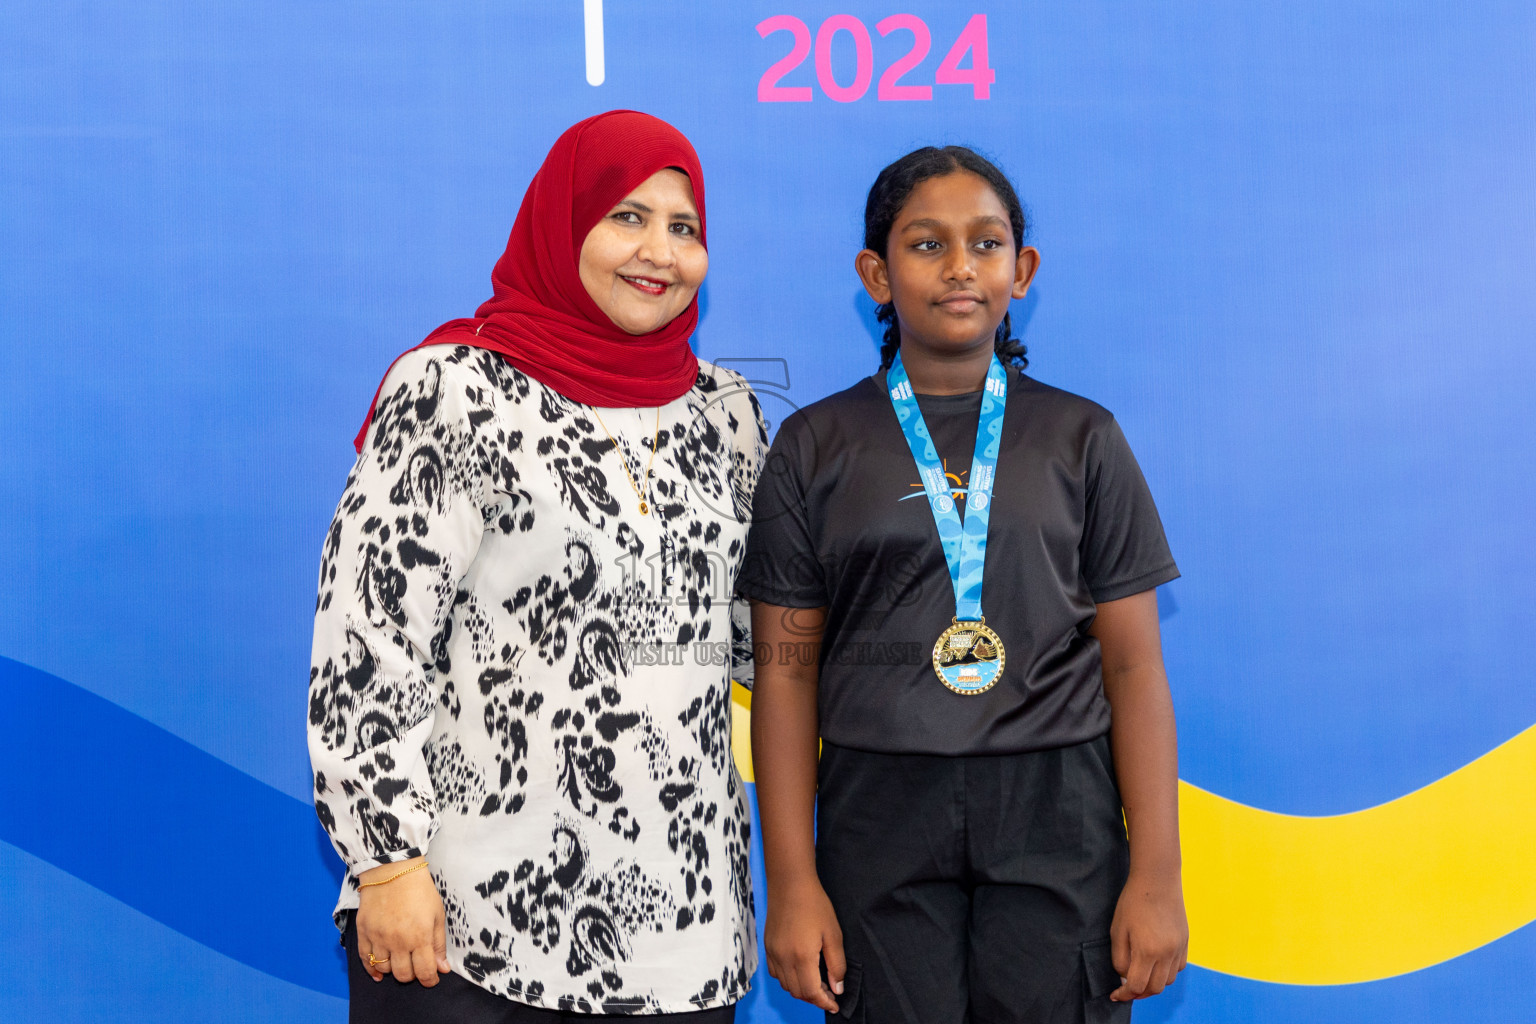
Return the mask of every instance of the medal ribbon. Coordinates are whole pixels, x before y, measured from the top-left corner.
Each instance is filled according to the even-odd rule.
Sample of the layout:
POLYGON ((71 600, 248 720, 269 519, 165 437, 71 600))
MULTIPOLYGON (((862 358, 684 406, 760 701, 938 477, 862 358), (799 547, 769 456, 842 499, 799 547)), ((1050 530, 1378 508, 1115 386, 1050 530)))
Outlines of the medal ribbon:
POLYGON ((923 483, 949 569, 956 600, 956 618, 963 621, 980 621, 987 530, 1006 401, 1007 372, 994 354, 984 386, 973 457, 966 494, 966 514, 962 525, 952 494, 953 487, 948 480, 898 352, 886 378, 892 404, 923 483))

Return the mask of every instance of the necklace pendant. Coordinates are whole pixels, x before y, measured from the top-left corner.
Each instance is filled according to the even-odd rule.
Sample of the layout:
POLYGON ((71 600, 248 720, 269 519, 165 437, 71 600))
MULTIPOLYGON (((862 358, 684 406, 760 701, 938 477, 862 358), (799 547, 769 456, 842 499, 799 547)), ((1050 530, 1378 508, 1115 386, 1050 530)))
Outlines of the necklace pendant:
POLYGON ((643 514, 648 514, 649 510, 648 504, 642 500, 639 505, 639 511, 643 514))

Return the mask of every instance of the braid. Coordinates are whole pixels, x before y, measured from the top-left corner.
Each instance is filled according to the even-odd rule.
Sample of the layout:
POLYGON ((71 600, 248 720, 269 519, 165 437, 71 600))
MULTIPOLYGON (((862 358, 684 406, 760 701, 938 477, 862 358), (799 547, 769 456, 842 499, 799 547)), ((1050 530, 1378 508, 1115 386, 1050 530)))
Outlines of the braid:
POLYGON ((881 360, 880 369, 889 369, 893 364, 900 347, 900 330, 893 304, 887 303, 878 306, 876 312, 877 321, 886 324, 880 355, 881 360))
POLYGON ((1027 348, 1021 340, 1012 336, 1011 315, 1007 313, 999 326, 994 343, 995 353, 1005 367, 1011 365, 1020 370, 1028 367, 1027 348))

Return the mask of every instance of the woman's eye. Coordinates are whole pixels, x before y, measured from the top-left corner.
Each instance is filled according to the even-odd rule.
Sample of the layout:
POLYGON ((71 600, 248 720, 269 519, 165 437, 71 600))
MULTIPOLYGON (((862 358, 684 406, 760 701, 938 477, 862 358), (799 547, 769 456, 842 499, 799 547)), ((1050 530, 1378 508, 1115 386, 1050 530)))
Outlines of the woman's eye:
POLYGON ((641 221, 639 214, 633 211, 619 211, 613 214, 614 219, 627 224, 639 224, 641 221))
POLYGON ((672 225, 673 232, 687 237, 692 237, 697 233, 692 225, 685 222, 677 222, 672 225))

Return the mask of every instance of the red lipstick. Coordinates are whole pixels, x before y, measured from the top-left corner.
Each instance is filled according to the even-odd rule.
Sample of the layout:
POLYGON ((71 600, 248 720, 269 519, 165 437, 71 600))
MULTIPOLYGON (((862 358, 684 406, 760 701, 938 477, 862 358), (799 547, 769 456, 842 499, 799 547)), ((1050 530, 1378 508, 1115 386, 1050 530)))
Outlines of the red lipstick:
POLYGON ((660 296, 664 294, 670 285, 666 282, 657 281, 653 279, 632 277, 624 275, 618 275, 628 284, 647 295, 660 296))

